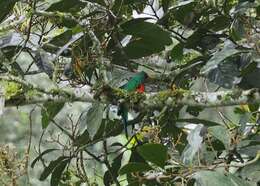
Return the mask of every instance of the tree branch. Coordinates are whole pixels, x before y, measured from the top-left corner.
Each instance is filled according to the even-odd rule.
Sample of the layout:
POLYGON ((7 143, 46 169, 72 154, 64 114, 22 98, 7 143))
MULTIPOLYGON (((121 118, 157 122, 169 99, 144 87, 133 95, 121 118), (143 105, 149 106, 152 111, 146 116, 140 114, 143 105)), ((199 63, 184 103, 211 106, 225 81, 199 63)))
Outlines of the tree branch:
MULTIPOLYGON (((260 103, 260 90, 256 89, 244 90, 244 91, 237 89, 227 91, 209 92, 199 92, 180 89, 174 90, 168 90, 151 93, 142 94, 136 93, 131 93, 123 92, 120 90, 111 88, 111 95, 109 95, 110 98, 113 97, 115 101, 129 96, 129 101, 134 100, 138 103, 138 107, 144 109, 159 109, 165 106, 172 107, 179 105, 184 105, 196 107, 214 107, 231 106, 243 104, 251 104, 260 103)), ((95 100, 91 94, 76 95, 78 94, 72 91, 70 92, 60 89, 51 90, 47 90, 32 84, 26 81, 14 76, 8 75, 10 76, 0 76, 0 80, 11 81, 18 83, 31 89, 40 92, 35 95, 31 96, 26 96, 21 99, 13 98, 6 99, 6 106, 16 106, 49 102, 90 102, 88 103, 98 102, 109 103, 109 100, 103 101, 105 100, 100 101, 98 96, 95 100)))

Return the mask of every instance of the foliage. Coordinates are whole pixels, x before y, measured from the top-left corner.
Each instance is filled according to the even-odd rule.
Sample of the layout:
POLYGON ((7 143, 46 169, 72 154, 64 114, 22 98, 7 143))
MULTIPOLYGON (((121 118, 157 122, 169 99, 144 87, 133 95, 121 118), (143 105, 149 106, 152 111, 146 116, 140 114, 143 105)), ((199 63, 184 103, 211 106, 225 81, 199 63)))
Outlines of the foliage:
MULTIPOLYGON (((0 86, 5 92, 0 99, 5 100, 6 106, 21 106, 31 104, 41 108, 41 120, 43 133, 39 140, 39 155, 31 164, 31 168, 43 163, 43 170, 38 180, 44 181, 50 177, 50 186, 63 185, 98 184, 96 170, 89 166, 94 162, 106 167, 102 172, 103 185, 260 185, 259 157, 259 140, 260 68, 260 33, 259 27, 260 2, 252 0, 204 0, 200 1, 188 0, 72 0, 47 0, 9 1, 1 0, 0 5, 0 58, 0 86), (126 92, 119 88, 138 71, 145 71, 148 75, 146 85, 146 93, 126 92), (123 102, 134 117, 127 124, 133 127, 130 139, 125 139, 121 120, 112 109, 123 102), (76 117, 64 111, 73 102, 89 103, 89 108, 76 117), (49 131, 51 142, 56 145, 41 152, 42 138, 47 138, 45 131, 49 131), (240 121, 231 120, 227 114, 218 110, 229 105, 240 121), (204 118, 203 112, 209 111, 209 107, 215 108, 214 114, 220 117, 220 121, 204 118), (196 91, 196 84, 204 82, 204 92, 196 91), (23 63, 19 60, 22 55, 28 55, 30 60, 23 63), (53 135, 54 130, 61 131, 58 136, 53 135), (51 153, 55 158, 51 160, 47 158, 51 153)), ((4 164, 0 158, 1 171, 4 164)))

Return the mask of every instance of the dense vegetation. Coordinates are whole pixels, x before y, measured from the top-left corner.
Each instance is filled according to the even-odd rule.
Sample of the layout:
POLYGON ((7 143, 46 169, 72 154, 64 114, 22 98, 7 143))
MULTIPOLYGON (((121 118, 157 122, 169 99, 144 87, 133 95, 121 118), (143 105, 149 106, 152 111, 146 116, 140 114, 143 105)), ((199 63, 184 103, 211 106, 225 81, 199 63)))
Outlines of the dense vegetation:
POLYGON ((260 6, 259 0, 97 0, 0 0, 0 107, 1 117, 13 117, 7 113, 8 108, 27 108, 28 135, 23 137, 30 140, 24 157, 19 158, 8 146, 0 145, 0 185, 16 185, 22 182, 30 170, 41 167, 40 181, 49 180, 49 185, 190 185, 211 186, 260 185, 260 129, 259 125, 260 83, 260 6), (125 91, 120 88, 140 70, 147 73, 144 93, 125 91), (125 136, 122 120, 116 113, 117 107, 123 103, 129 112, 128 130, 129 138, 125 136), (34 144, 38 155, 34 160, 30 158, 34 144), (36 126, 38 133, 33 137, 32 128, 36 126), (36 125, 34 117, 43 125, 36 125))

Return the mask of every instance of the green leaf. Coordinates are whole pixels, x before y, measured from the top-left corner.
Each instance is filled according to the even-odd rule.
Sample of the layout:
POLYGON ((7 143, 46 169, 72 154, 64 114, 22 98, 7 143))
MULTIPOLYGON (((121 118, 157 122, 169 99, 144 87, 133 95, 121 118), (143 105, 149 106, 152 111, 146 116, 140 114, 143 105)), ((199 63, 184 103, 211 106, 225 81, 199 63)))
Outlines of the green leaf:
POLYGON ((42 160, 42 157, 46 154, 56 150, 60 150, 58 149, 48 149, 44 151, 39 155, 39 156, 35 158, 31 164, 31 168, 35 168, 34 167, 38 160, 39 161, 41 158, 42 160))
POLYGON ((246 34, 245 28, 243 27, 245 27, 243 23, 239 19, 235 19, 232 23, 230 30, 230 34, 233 39, 235 40, 239 40, 243 38, 246 34))
POLYGON ((146 160, 151 162, 161 167, 163 167, 164 166, 167 159, 167 148, 164 146, 160 144, 155 144, 149 143, 151 144, 145 144, 141 146, 137 147, 137 150, 140 155, 146 160))
POLYGON ((213 126, 208 128, 208 132, 217 139, 222 142, 227 150, 229 150, 231 141, 231 136, 227 128, 223 126, 213 126))
POLYGON ((183 49, 184 45, 181 43, 177 43, 179 44, 175 45, 171 52, 171 58, 177 60, 181 60, 183 56, 183 49))
POLYGON ((117 119, 113 120, 104 119, 103 118, 102 123, 96 134, 93 138, 93 140, 94 140, 102 139, 103 138, 105 133, 106 137, 105 135, 106 138, 116 136, 122 133, 123 128, 122 121, 120 120, 115 120, 117 119))
POLYGON ((187 39, 185 46, 187 48, 196 49, 194 50, 198 49, 196 47, 201 43, 203 36, 204 38, 206 34, 206 30, 204 29, 200 29, 199 27, 199 29, 193 32, 187 39))
POLYGON ((87 144, 91 141, 88 130, 86 129, 82 134, 75 139, 74 144, 74 145, 79 146, 81 146, 87 144))
POLYGON ((51 176, 51 186, 58 186, 63 172, 67 165, 70 161, 70 159, 65 159, 67 160, 62 161, 54 170, 51 176))
POLYGON ((61 0, 57 2, 51 4, 46 11, 51 11, 68 12, 77 12, 84 8, 86 4, 79 0, 61 0))
POLYGON ((1 6, 0 11, 0 21, 1 23, 10 12, 13 8, 15 4, 18 0, 0 0, 0 8, 1 6))
POLYGON ((253 163, 241 168, 237 173, 237 175, 244 179, 245 180, 250 180, 250 181, 255 183, 255 185, 257 185, 256 182, 257 184, 260 180, 260 162, 259 160, 254 163, 253 163))
POLYGON ((189 0, 176 4, 178 5, 174 7, 172 8, 171 8, 170 12, 174 17, 177 21, 184 25, 186 25, 188 21, 187 22, 189 15, 190 17, 191 12, 193 12, 193 8, 195 7, 196 3, 194 0, 189 0))
POLYGON ((87 128, 90 138, 93 139, 93 138, 96 134, 101 125, 103 117, 103 114, 105 106, 104 104, 96 103, 94 103, 90 109, 88 111, 86 117, 87 117, 86 120, 87 128))
POLYGON ((230 23, 230 18, 226 16, 222 15, 220 16, 218 16, 216 17, 206 25, 206 28, 210 29, 216 32, 224 29, 229 27, 230 23))
POLYGON ((124 34, 128 34, 133 35, 133 36, 142 38, 148 41, 150 40, 157 44, 162 46, 169 45, 172 43, 171 36, 170 38, 170 33, 164 30, 159 26, 155 24, 147 22, 145 22, 145 19, 133 19, 121 25, 121 27, 123 31, 124 34))
POLYGON ((188 118, 186 119, 178 119, 175 121, 180 122, 185 122, 195 124, 202 124, 206 126, 213 126, 222 125, 219 123, 207 120, 195 118, 188 118))
POLYGON ((250 186, 249 183, 246 182, 233 175, 229 174, 228 175, 227 177, 224 173, 225 172, 209 171, 200 171, 194 173, 193 177, 196 181, 196 185, 205 186, 226 186, 250 186), (239 183, 238 181, 239 179, 239 183))
POLYGON ((245 139, 241 141, 237 145, 237 149, 240 154, 244 154, 248 156, 248 157, 255 158, 255 157, 257 154, 260 148, 260 139, 259 135, 254 136, 253 134, 253 136, 249 136, 245 139))
POLYGON ((122 31, 125 34, 134 36, 134 38, 124 49, 128 57, 134 59, 146 56, 162 51, 165 47, 166 45, 170 45, 172 42, 170 35, 170 33, 164 30, 159 26, 155 24, 151 23, 145 22, 145 19, 133 19, 121 25, 122 31))
POLYGON ((201 70, 201 73, 204 74, 205 74, 218 67, 219 64, 227 58, 228 58, 243 52, 244 51, 242 51, 232 48, 226 47, 228 48, 225 48, 220 51, 215 53, 209 60, 206 64, 201 70))
POLYGON ((226 175, 230 178, 228 179, 231 179, 232 183, 236 186, 252 186, 252 183, 249 182, 244 180, 239 177, 238 177, 233 174, 229 173, 226 175))
POLYGON ((123 3, 127 5, 137 3, 143 3, 146 1, 144 0, 123 0, 123 3))
POLYGON ((67 157, 62 156, 60 157, 59 158, 55 160, 50 162, 49 164, 44 170, 41 175, 39 179, 41 181, 45 180, 54 170, 60 163, 64 161, 70 159, 67 157))
POLYGON ((151 40, 138 39, 138 40, 131 41, 125 48, 124 46, 124 50, 128 57, 132 59, 136 59, 147 56, 151 55, 155 53, 157 53, 163 50, 164 48, 164 46, 160 46, 160 44, 155 42, 151 40))
POLYGON ((106 4, 104 0, 86 0, 86 1, 99 4, 99 5, 106 6, 106 4))
POLYGON ((104 175, 103 182, 105 186, 109 186, 112 185, 113 181, 113 180, 111 176, 112 173, 113 177, 116 177, 114 178, 118 177, 118 172, 121 166, 121 161, 124 153, 122 153, 116 157, 113 161, 111 167, 111 169, 106 171, 104 175))
POLYGON ((234 87, 237 83, 238 76, 240 76, 240 71, 237 65, 237 61, 240 60, 236 57, 232 58, 230 58, 226 59, 215 68, 208 72, 207 77, 209 81, 218 85, 224 88, 229 89, 234 87))
POLYGON ((127 164, 120 169, 119 174, 123 175, 124 174, 128 174, 134 172, 142 172, 147 171, 152 169, 148 164, 144 163, 141 163, 131 162, 127 164))
POLYGON ((42 127, 43 129, 47 128, 50 122, 60 111, 63 108, 64 104, 65 103, 46 102, 48 103, 44 103, 41 113, 42 115, 42 127))
POLYGON ((48 43, 58 46, 62 46, 66 44, 72 37, 72 30, 66 30, 66 31, 58 35, 51 39, 52 40, 48 43))

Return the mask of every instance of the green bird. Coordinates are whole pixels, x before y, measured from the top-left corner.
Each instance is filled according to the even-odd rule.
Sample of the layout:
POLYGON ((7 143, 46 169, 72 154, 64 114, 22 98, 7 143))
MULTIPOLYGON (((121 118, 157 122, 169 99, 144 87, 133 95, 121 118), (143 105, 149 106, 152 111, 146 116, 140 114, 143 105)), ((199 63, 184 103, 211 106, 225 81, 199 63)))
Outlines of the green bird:
MULTIPOLYGON (((146 73, 143 71, 141 71, 133 76, 126 84, 120 87, 121 88, 124 90, 128 91, 126 92, 131 92, 135 91, 141 93, 143 93, 145 90, 144 82, 148 77, 147 73, 146 73)), ((125 104, 124 102, 119 104, 118 113, 116 113, 122 117, 122 121, 123 123, 126 136, 127 138, 128 136, 127 128, 128 122, 128 113, 129 109, 126 103, 125 104)))

